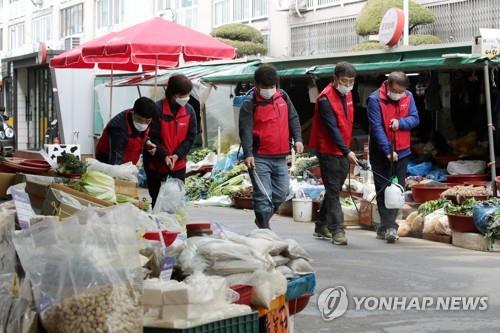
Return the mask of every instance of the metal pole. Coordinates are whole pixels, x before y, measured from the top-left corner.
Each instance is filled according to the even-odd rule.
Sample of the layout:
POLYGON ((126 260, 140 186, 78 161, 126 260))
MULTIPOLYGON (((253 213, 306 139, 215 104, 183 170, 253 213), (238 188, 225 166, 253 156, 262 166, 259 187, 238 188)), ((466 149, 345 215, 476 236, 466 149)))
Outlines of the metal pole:
POLYGON ((110 105, 109 116, 109 120, 113 119, 112 118, 113 113, 112 108, 113 90, 113 64, 111 68, 110 83, 110 105))
POLYGON ((491 97, 490 86, 490 80, 488 60, 484 62, 484 81, 485 91, 486 105, 488 128, 489 152, 490 157, 490 161, 489 165, 491 170, 492 184, 493 195, 496 197, 497 196, 496 181, 496 165, 495 163, 496 159, 494 145, 494 127, 492 117, 491 97))
POLYGON ((156 55, 155 62, 155 74, 154 89, 153 96, 154 94, 154 99, 156 99, 157 91, 157 84, 158 68, 158 55, 156 55))
POLYGON ((404 27, 403 44, 404 46, 408 46, 409 44, 409 0, 404 0, 403 3, 403 8, 405 20, 404 21, 404 27))

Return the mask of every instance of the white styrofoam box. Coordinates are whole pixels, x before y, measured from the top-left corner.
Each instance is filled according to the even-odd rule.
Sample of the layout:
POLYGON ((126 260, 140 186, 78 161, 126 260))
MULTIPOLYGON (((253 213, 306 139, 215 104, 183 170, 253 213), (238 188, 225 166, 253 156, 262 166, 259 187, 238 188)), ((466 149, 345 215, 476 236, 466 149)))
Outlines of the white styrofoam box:
POLYGON ((57 144, 56 144, 45 144, 45 149, 51 160, 52 160, 57 163, 57 158, 61 156, 63 152, 70 153, 76 156, 80 159, 81 159, 81 154, 80 145, 57 144))

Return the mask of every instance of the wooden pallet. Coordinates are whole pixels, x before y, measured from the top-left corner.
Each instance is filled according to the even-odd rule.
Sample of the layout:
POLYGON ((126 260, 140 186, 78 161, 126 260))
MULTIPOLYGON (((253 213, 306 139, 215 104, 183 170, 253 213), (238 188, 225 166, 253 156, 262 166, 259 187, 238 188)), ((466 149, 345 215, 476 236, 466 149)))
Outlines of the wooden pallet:
POLYGON ((496 240, 493 244, 489 244, 486 240, 483 235, 476 233, 464 233, 452 231, 452 244, 455 246, 467 249, 486 252, 500 252, 500 241, 496 240))

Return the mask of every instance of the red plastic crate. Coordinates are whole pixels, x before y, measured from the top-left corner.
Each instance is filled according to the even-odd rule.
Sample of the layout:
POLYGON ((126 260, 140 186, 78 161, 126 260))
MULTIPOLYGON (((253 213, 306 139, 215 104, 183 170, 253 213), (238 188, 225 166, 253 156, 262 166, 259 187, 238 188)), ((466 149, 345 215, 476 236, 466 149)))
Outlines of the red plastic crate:
POLYGON ((246 285, 240 284, 238 285, 234 285, 230 287, 234 291, 239 293, 240 297, 240 299, 234 304, 250 305, 251 303, 252 296, 253 290, 253 286, 249 285, 246 285))

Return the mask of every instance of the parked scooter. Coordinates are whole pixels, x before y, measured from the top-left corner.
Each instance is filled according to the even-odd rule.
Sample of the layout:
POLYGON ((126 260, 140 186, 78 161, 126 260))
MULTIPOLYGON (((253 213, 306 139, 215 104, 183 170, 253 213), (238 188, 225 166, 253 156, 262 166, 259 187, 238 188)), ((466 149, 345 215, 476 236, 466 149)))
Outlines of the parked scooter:
POLYGON ((9 156, 13 154, 15 145, 15 131, 7 122, 10 117, 4 114, 5 110, 5 107, 0 107, 0 156, 9 156))

